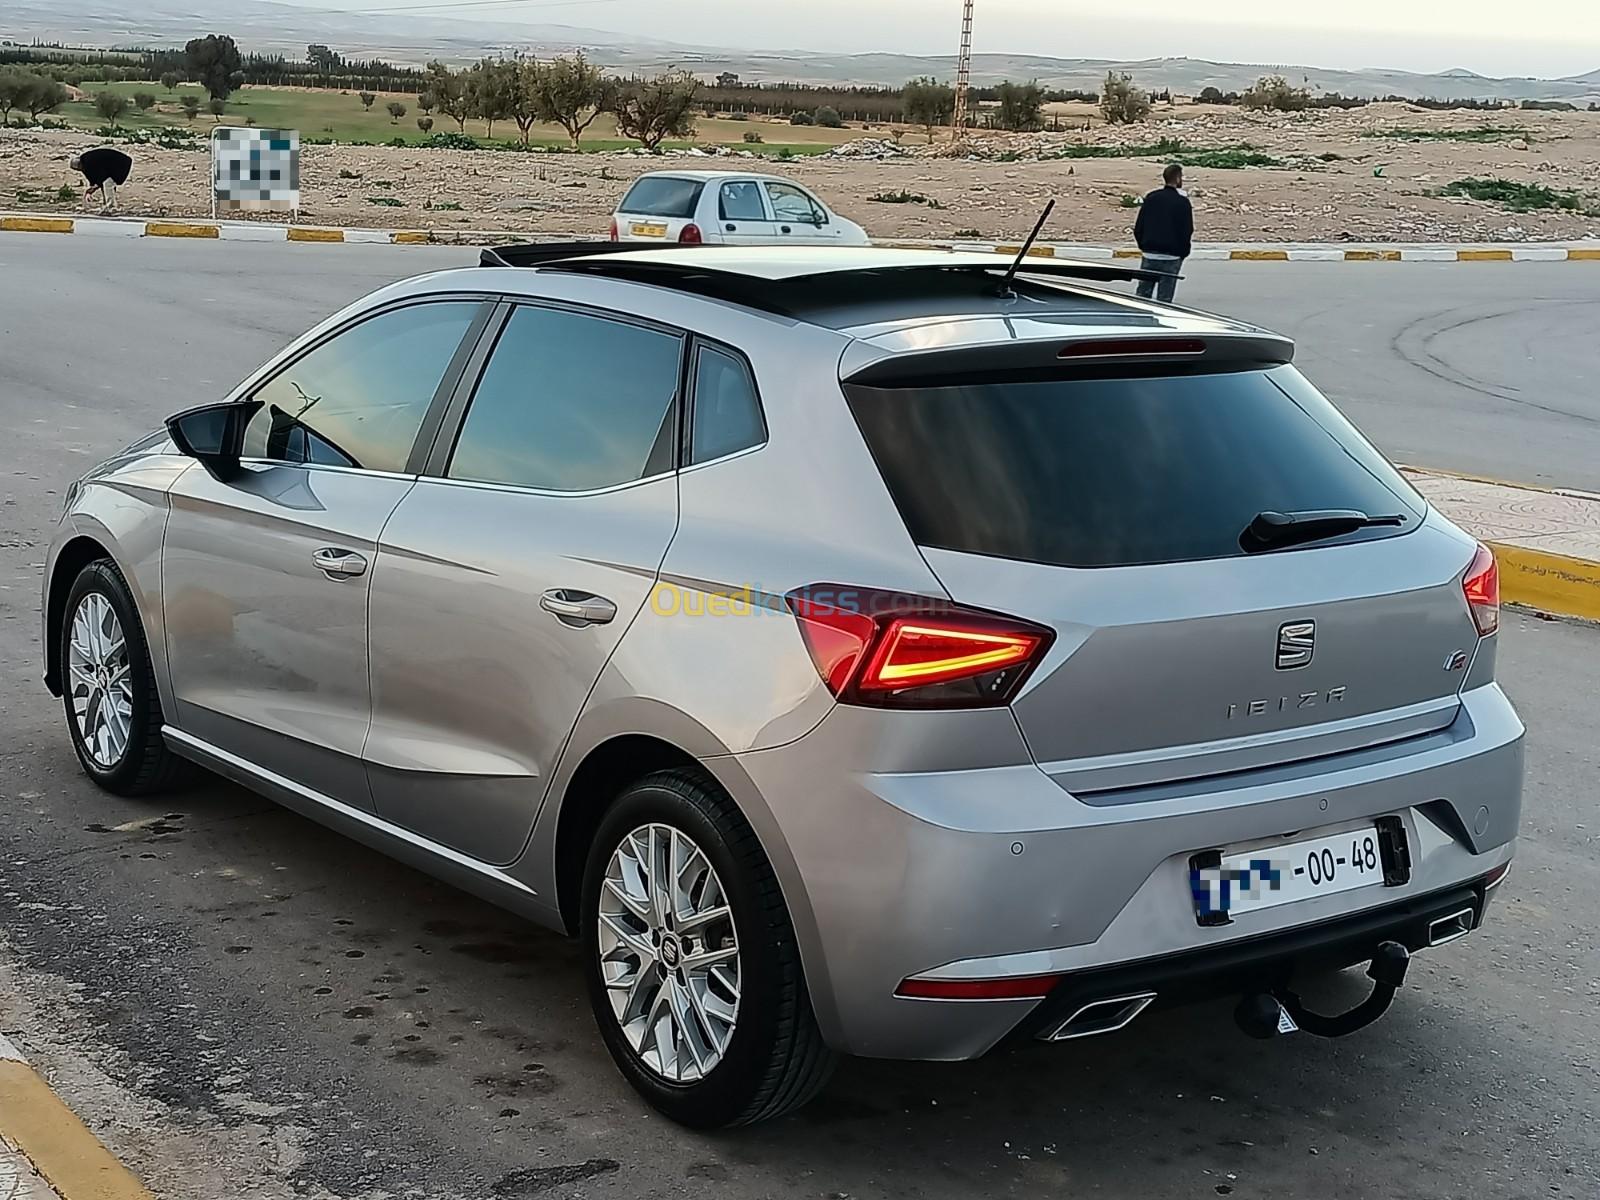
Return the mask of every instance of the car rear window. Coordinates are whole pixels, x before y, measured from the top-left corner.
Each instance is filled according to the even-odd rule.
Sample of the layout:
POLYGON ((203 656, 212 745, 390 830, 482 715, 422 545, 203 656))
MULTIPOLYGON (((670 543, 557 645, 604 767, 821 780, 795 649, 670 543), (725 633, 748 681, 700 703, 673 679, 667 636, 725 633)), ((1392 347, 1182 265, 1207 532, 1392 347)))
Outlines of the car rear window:
POLYGON ((638 179, 625 197, 620 207, 620 212, 677 218, 686 218, 694 215, 704 185, 702 181, 670 177, 646 177, 638 179))
POLYGON ((1409 485, 1293 366, 1225 372, 965 383, 944 386, 846 387, 850 407, 914 539, 923 546, 1072 567, 1109 567, 1243 556, 1240 536, 1259 512, 1352 509, 1374 516, 1405 516, 1403 525, 1365 528, 1315 545, 1397 536, 1416 527, 1424 507, 1409 485))

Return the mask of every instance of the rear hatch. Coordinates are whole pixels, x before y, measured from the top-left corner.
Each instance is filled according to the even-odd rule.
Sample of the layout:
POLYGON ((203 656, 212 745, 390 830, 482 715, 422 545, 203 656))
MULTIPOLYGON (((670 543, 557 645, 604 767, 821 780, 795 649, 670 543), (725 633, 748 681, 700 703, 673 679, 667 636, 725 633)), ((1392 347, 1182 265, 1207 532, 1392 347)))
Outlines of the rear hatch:
POLYGON ((705 185, 705 180, 682 177, 651 175, 639 178, 624 197, 614 217, 618 241, 678 242, 685 226, 693 223, 705 185))
POLYGON ((1227 369, 1196 363, 1186 369, 1129 366, 1079 373, 846 387, 850 405, 908 527, 940 580, 955 601, 1051 625, 1058 638, 1013 707, 1035 759, 1068 790, 1083 797, 1292 762, 1423 735, 1449 725, 1477 634, 1459 582, 1474 552, 1470 541, 1435 518, 1399 475, 1291 365, 1251 365, 1227 369), (1336 511, 1390 520, 1354 529, 1337 523, 1260 542, 1244 535, 1259 514, 1336 511))

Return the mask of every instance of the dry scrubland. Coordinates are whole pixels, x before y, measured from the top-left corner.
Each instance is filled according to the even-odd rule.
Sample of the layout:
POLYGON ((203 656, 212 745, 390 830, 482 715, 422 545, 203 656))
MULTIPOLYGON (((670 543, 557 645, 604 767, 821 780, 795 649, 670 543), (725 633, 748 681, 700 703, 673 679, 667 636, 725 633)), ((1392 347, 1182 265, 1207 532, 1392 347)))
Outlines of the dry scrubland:
MULTIPOLYGON (((720 166, 776 170, 802 180, 879 237, 1014 237, 1025 232, 1047 197, 1059 202, 1047 235, 1055 240, 1125 241, 1133 218, 1132 197, 1159 183, 1159 165, 1168 158, 1190 162, 1189 183, 1204 240, 1514 241, 1600 237, 1600 113, 1429 111, 1398 103, 1352 110, 1262 115, 1195 105, 1158 109, 1152 121, 1108 128, 1070 107, 1062 119, 1089 126, 1058 134, 975 134, 960 148, 907 133, 899 146, 867 130, 828 153, 773 162, 739 154, 525 153, 376 146, 306 146, 302 152, 303 221, 336 225, 597 234, 633 176, 653 169, 720 166), (1526 187, 1496 201, 1447 194, 1451 184, 1465 179, 1502 180, 1526 187), (1260 156, 1273 165, 1235 168, 1242 155, 1260 156)), ((66 159, 98 139, 83 132, 11 129, 0 132, 0 209, 75 209, 57 190, 75 182, 66 159)), ((169 217, 208 215, 209 162, 203 142, 191 150, 133 146, 135 174, 119 196, 126 214, 169 217)), ((751 120, 769 144, 795 140, 788 123, 751 120)))

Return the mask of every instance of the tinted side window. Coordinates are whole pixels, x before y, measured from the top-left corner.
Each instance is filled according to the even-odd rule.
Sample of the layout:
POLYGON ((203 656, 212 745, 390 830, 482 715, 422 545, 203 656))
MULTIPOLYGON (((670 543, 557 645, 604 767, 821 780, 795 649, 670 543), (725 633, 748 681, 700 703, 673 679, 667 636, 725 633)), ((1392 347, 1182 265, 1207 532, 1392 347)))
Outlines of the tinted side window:
POLYGON ((727 183, 722 186, 720 197, 720 215, 723 220, 740 220, 765 221, 767 217, 758 186, 754 181, 727 183))
POLYGON ((760 444, 766 440, 766 430, 753 378, 744 362, 732 355, 710 346, 703 346, 698 349, 695 375, 690 454, 690 463, 709 461, 760 444))
POLYGON ((682 343, 677 336, 595 316, 529 306, 516 309, 500 337, 467 412, 447 473, 450 478, 563 491, 583 491, 629 482, 671 468, 682 343))
POLYGON ((342 332, 285 368, 253 394, 263 405, 245 429, 244 457, 343 466, 391 472, 404 471, 423 418, 458 346, 481 306, 474 302, 441 302, 420 304, 381 314, 342 332))

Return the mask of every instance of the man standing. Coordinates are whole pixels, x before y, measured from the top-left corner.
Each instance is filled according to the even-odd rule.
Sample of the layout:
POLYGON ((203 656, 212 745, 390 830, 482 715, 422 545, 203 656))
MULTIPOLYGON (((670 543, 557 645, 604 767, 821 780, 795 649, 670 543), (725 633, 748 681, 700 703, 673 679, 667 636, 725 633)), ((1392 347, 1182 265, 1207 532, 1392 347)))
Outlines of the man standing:
POLYGON ((1183 167, 1179 164, 1170 164, 1163 172, 1164 186, 1148 194, 1141 205, 1134 229, 1134 236, 1142 255, 1142 270, 1162 274, 1161 280, 1145 279, 1137 283, 1138 296, 1148 299, 1153 297, 1164 303, 1172 302, 1183 262, 1191 253, 1194 223, 1192 204, 1183 189, 1183 167))

